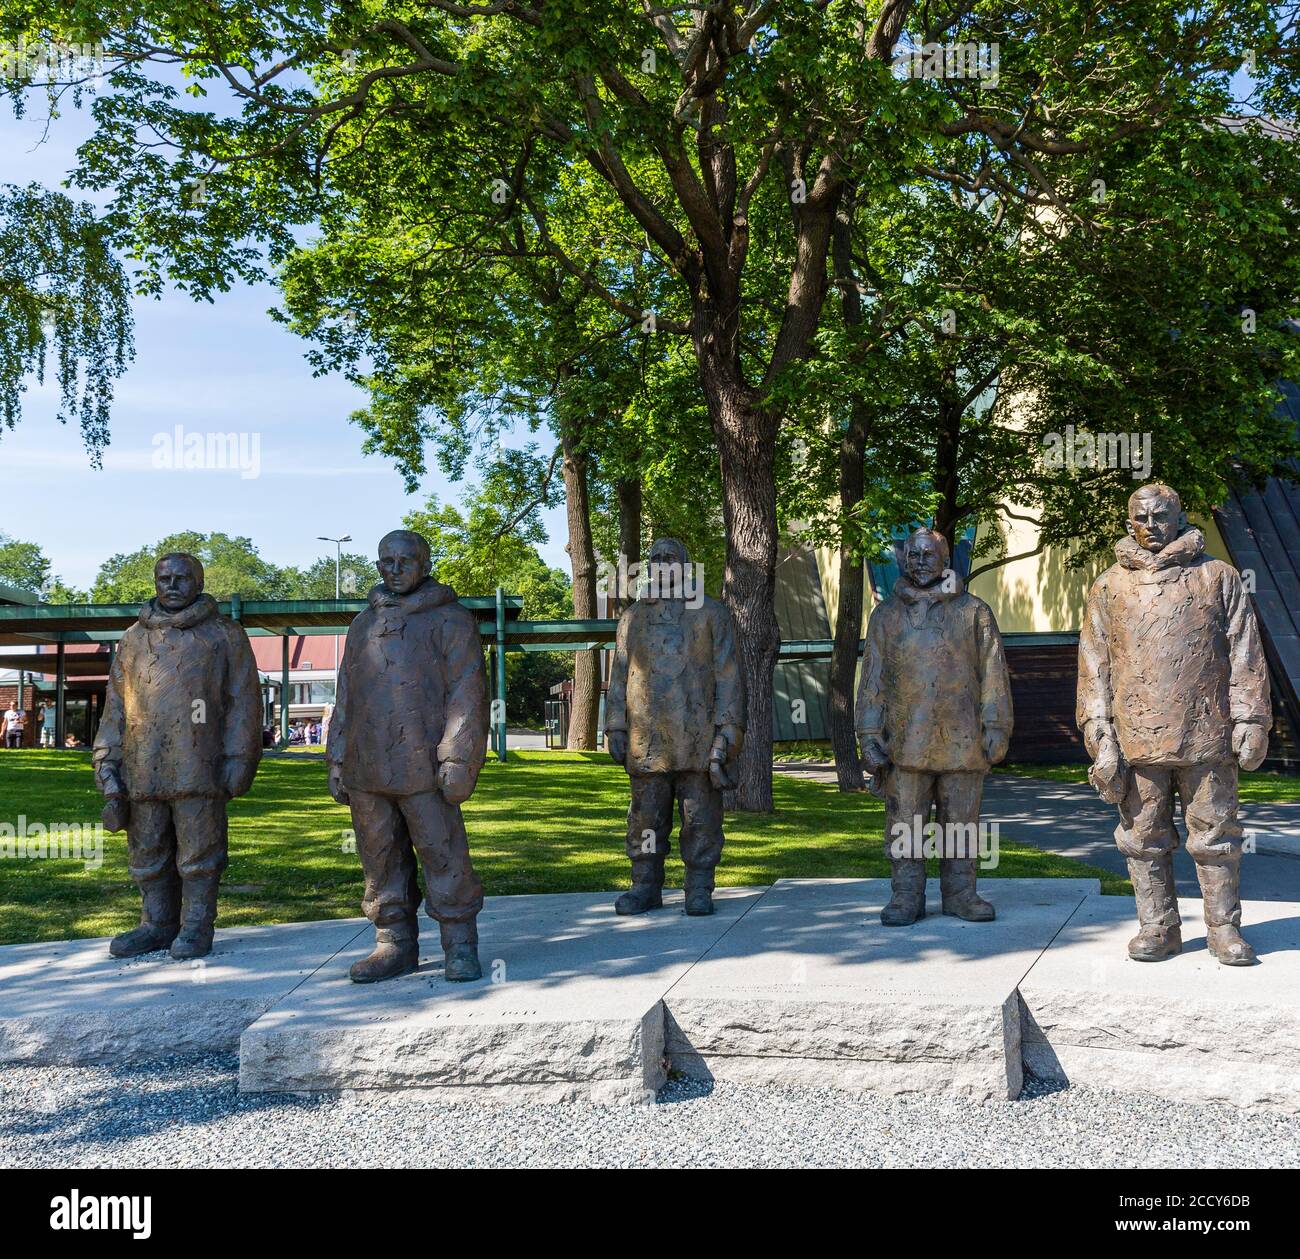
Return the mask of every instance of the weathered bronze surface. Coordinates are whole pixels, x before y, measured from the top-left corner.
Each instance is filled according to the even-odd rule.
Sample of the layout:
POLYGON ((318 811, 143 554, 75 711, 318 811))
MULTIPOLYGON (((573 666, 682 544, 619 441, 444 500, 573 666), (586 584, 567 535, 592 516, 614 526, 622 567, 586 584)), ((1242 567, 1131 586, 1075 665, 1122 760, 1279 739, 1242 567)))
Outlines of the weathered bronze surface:
POLYGON ((1181 933, 1171 856, 1180 841, 1173 819, 1173 795, 1179 796, 1202 891, 1209 949, 1225 965, 1250 965, 1257 958, 1240 933, 1239 869, 1243 832, 1237 820, 1238 768, 1255 769, 1266 757, 1271 714, 1268 672, 1253 609, 1235 568, 1206 554, 1202 531, 1188 526, 1176 491, 1156 483, 1140 488, 1129 500, 1129 535, 1115 546, 1117 561, 1092 586, 1080 638, 1077 721, 1094 762, 1088 776, 1103 798, 1120 806, 1117 844, 1126 857, 1136 895, 1140 932, 1129 944, 1129 956, 1142 961, 1162 960, 1181 951, 1181 933))
POLYGON ((380 541, 378 565, 381 580, 348 630, 327 749, 330 792, 337 801, 349 804, 365 881, 363 910, 377 930, 375 951, 350 969, 354 982, 374 982, 409 972, 418 966, 418 859, 424 870, 426 910, 439 922, 447 980, 474 980, 481 977, 476 920, 483 903, 482 887, 471 861, 460 805, 471 796, 485 758, 489 719, 483 650, 476 621, 450 587, 432 579, 428 544, 416 533, 395 530, 380 541))
POLYGON ((691 569, 685 547, 675 539, 660 538, 650 550, 650 587, 620 615, 606 704, 605 732, 610 756, 628 770, 631 792, 626 843, 632 866, 632 888, 615 902, 619 914, 635 914, 661 906, 665 860, 670 850, 674 799, 680 816, 687 914, 702 915, 713 912, 712 893, 723 846, 723 790, 733 786, 746 723, 746 700, 731 614, 722 603, 703 595, 691 569))
POLYGON ((215 601, 203 592, 203 565, 190 554, 161 556, 155 567, 156 593, 122 637, 111 668, 104 711, 95 740, 93 756, 97 785, 106 798, 103 821, 109 831, 127 829, 129 870, 142 895, 141 925, 111 940, 110 953, 121 958, 169 947, 174 959, 198 958, 211 952, 220 876, 228 861, 226 802, 250 789, 261 754, 260 686, 254 658, 244 630, 218 613, 215 601))
POLYGON ((975 852, 983 781, 987 768, 1005 757, 1013 722, 1009 680, 1000 633, 989 606, 966 591, 960 577, 948 568, 949 548, 943 536, 923 528, 910 535, 899 549, 900 575, 892 594, 877 607, 870 619, 855 711, 863 768, 886 803, 886 849, 892 872, 892 894, 880 917, 885 926, 909 925, 925 914, 924 834, 934 807, 940 865, 943 912, 974 922, 994 919, 994 907, 978 895, 975 852))

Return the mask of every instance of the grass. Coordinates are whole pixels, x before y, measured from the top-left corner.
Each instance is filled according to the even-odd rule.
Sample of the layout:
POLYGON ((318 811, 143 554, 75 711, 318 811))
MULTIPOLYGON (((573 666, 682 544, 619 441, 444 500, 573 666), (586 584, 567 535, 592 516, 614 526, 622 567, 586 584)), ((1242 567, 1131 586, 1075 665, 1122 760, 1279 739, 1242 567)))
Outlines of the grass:
MULTIPOLYGON (((615 890, 627 887, 629 871, 622 840, 628 797, 627 777, 603 753, 515 752, 506 767, 489 760, 466 814, 474 860, 489 895, 615 890)), ((324 764, 286 756, 263 760, 251 793, 230 806, 230 864, 221 889, 220 924, 226 926, 358 916, 362 889, 358 859, 347 843, 351 816, 326 795, 324 764)), ((774 784, 775 811, 769 815, 729 814, 720 885, 768 884, 781 877, 875 877, 889 873, 883 850, 883 806, 876 798, 777 775, 774 784)), ((102 868, 89 870, 73 859, 0 859, 0 944, 115 934, 138 921, 138 893, 127 877, 124 834, 104 834, 102 868)), ((87 752, 33 751, 0 752, 0 822, 95 822, 101 811, 87 752)), ((1124 893, 1129 885, 1117 876, 1003 837, 999 867, 981 877, 1099 877, 1106 892, 1124 893)), ((670 884, 680 885, 681 868, 675 852, 668 866, 670 884)))
MULTIPOLYGON (((1242 772, 1239 776, 1239 799, 1244 802, 1273 803, 1300 801, 1300 776, 1283 774, 1275 771, 1242 772)), ((1047 779, 1065 783, 1087 783, 1088 766, 1084 764, 1040 765, 1005 764, 996 767, 996 772, 1047 779)))
POLYGON ((773 760, 777 762, 798 762, 802 761, 827 762, 834 760, 833 748, 829 741, 807 740, 776 742, 773 747, 773 760))

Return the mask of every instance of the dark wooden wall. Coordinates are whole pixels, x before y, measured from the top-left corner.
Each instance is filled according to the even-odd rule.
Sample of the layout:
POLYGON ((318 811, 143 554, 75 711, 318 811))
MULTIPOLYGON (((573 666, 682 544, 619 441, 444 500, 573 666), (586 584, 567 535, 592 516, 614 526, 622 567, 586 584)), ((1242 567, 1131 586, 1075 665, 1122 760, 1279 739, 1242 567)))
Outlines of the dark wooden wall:
POLYGON ((1006 652, 1011 680, 1015 722, 1008 761, 1034 763, 1084 762, 1088 760, 1081 736, 1075 725, 1075 710, 1078 648, 1073 644, 1023 645, 1007 643, 1006 652))

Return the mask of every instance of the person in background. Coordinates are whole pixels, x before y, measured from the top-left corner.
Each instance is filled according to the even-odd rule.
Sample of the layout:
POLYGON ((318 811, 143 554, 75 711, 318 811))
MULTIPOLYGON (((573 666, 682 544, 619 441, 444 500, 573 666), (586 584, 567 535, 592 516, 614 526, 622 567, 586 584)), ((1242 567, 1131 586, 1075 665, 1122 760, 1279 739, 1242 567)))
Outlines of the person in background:
POLYGON ((22 740, 26 722, 26 713, 19 708, 11 707, 5 711, 2 724, 4 744, 7 749, 19 749, 22 745, 22 740))
POLYGON ((46 703, 39 709, 40 731, 40 744, 42 748, 51 748, 55 747, 57 711, 56 705, 52 703, 46 703))

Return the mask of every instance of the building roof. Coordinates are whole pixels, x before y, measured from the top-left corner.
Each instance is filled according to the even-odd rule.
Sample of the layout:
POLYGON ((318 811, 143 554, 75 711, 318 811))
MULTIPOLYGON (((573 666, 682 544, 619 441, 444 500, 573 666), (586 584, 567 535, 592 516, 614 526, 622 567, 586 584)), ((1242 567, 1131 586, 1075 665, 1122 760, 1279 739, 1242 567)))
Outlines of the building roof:
POLYGON ((31 605, 39 602, 38 596, 26 590, 15 587, 0 581, 0 605, 16 604, 21 605, 31 605))
MULTIPOLYGON (((0 646, 66 642, 111 641, 119 637, 138 617, 140 604, 76 604, 60 605, 31 602, 19 605, 0 604, 0 646)), ((356 615, 367 606, 365 600, 324 600, 248 601, 223 600, 217 603, 222 614, 237 618, 250 635, 315 635, 344 633, 356 615)), ((484 634, 495 634, 496 596, 464 597, 459 602, 475 613, 484 634)), ((506 623, 517 622, 523 607, 522 596, 505 595, 506 623)))

